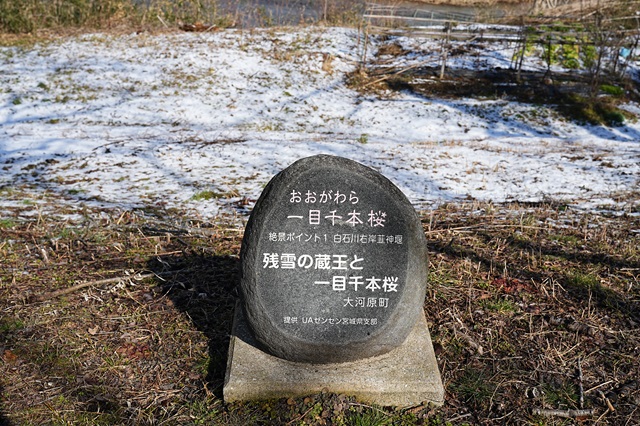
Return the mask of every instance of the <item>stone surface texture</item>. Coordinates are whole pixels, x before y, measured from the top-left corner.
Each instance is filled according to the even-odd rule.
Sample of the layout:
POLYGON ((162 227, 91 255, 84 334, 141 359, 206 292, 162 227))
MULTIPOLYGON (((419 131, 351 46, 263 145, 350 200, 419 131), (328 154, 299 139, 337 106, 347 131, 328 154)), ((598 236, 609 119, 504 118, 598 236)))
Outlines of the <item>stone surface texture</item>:
POLYGON ((235 315, 223 395, 226 402, 305 396, 322 390, 354 396, 360 401, 384 406, 407 407, 425 403, 441 406, 444 402, 444 390, 424 314, 418 319, 404 343, 386 354, 357 361, 337 364, 316 364, 292 362, 275 357, 259 349, 244 318, 242 310, 238 308, 235 315))
POLYGON ((381 174, 356 162, 339 157, 320 155, 299 160, 271 179, 256 204, 246 228, 241 251, 242 274, 241 285, 244 313, 259 346, 273 355, 295 362, 336 363, 358 360, 387 353, 403 343, 421 316, 427 278, 427 255, 426 242, 420 221, 413 207, 398 188, 381 174))

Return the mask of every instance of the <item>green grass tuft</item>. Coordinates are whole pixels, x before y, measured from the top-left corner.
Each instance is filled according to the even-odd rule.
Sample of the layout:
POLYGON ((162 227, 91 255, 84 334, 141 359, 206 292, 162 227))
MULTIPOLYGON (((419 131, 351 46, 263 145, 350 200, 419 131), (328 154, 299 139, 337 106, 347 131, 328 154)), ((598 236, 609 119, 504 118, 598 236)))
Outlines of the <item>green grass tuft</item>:
POLYGON ((491 382, 489 374, 484 370, 469 366, 462 373, 455 382, 451 384, 451 389, 456 392, 459 399, 478 409, 482 408, 487 409, 489 406, 489 402, 497 387, 491 382))
POLYGON ((568 117, 576 121, 596 125, 621 126, 625 120, 625 113, 615 105, 615 102, 610 99, 604 98, 599 98, 595 99, 575 93, 565 95, 560 106, 559 110, 568 117))
POLYGON ((207 201, 209 200, 222 198, 225 196, 224 194, 209 190, 205 190, 197 193, 192 196, 191 199, 195 201, 207 201))
POLYGON ((10 218, 3 218, 5 219, 0 219, 0 229, 6 228, 5 229, 13 228, 16 224, 15 220, 10 218))
POLYGON ((624 95, 624 89, 618 86, 611 85, 607 84, 603 84, 600 88, 602 92, 603 92, 612 96, 616 97, 620 97, 624 95))

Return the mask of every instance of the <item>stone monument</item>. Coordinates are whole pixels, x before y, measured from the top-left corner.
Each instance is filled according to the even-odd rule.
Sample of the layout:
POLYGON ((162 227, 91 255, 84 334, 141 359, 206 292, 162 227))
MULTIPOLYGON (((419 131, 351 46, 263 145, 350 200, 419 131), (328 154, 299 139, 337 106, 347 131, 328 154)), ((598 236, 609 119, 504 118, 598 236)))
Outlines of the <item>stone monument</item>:
POLYGON ((423 310, 427 276, 426 242, 420 221, 412 206, 399 189, 379 173, 356 162, 339 157, 320 155, 300 160, 276 175, 265 188, 252 213, 246 228, 241 251, 241 305, 236 309, 224 390, 225 401, 300 396, 324 390, 353 395, 367 401, 383 405, 406 406, 427 402, 442 404, 444 392, 423 310))

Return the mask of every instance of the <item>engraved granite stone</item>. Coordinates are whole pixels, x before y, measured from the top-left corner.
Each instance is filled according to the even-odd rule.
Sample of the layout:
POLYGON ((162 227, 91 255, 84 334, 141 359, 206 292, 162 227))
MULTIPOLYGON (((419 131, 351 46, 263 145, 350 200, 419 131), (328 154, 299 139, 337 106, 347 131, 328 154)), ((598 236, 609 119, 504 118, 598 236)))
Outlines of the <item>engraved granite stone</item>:
POLYGON ((379 173, 354 161, 339 157, 319 155, 297 161, 272 179, 257 202, 246 227, 241 253, 242 273, 241 285, 244 312, 249 326, 259 344, 267 352, 290 361, 313 363, 336 363, 353 361, 386 353, 401 345, 421 317, 427 278, 427 257, 426 242, 420 221, 413 207, 398 188, 379 173))

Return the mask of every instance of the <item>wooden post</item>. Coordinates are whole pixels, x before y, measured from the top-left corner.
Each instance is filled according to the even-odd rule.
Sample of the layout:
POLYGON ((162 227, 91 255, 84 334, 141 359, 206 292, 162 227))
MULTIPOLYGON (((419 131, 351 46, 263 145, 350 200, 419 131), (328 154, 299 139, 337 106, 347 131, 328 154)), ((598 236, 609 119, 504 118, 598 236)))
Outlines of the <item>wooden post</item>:
POLYGON ((323 19, 326 25, 327 22, 328 8, 328 0, 325 0, 324 2, 323 19))
POLYGON ((451 22, 446 22, 445 27, 446 35, 443 42, 441 52, 442 60, 440 73, 439 77, 441 81, 444 77, 446 66, 448 51, 448 47, 450 39, 451 27, 451 22))
POLYGON ((522 48, 520 53, 520 57, 518 58, 517 71, 517 82, 521 84, 521 71, 523 63, 524 57, 526 53, 528 31, 526 27, 524 17, 522 17, 522 24, 521 28, 522 34, 522 48))

